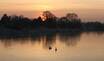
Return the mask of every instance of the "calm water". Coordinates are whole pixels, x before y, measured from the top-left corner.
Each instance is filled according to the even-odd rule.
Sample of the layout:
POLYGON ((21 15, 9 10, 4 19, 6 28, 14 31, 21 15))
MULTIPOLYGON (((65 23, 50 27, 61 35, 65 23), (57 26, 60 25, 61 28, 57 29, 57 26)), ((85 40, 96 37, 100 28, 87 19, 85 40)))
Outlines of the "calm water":
POLYGON ((93 32, 89 33, 83 33, 77 32, 79 33, 61 33, 57 34, 53 33, 38 35, 35 35, 31 37, 25 37, 11 38, 13 37, 9 38, 0 38, 0 61, 104 61, 104 34, 101 32, 97 33, 93 32))

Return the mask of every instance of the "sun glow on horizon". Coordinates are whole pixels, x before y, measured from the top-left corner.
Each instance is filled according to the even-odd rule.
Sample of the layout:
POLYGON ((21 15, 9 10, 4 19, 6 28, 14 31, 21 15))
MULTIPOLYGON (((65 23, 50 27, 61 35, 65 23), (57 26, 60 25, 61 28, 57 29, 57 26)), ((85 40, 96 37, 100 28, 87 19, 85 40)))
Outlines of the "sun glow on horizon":
POLYGON ((94 20, 98 19, 99 20, 103 20, 104 16, 104 0, 89 0, 91 1, 87 0, 0 0, 0 16, 1 18, 2 14, 6 13, 10 15, 16 14, 17 15, 24 15, 24 16, 32 18, 40 16, 42 12, 46 11, 50 11, 56 15, 58 17, 64 16, 66 13, 73 12, 78 13, 81 17, 82 18, 86 20, 94 20))
POLYGON ((56 1, 52 0, 34 0, 36 1, 32 0, 21 0, 23 1, 19 0, 1 0, 0 3, 0 8, 1 6, 0 10, 4 10, 2 11, 8 10, 12 10, 10 11, 14 10, 18 11, 17 10, 23 11, 21 10, 28 11, 34 10, 41 11, 47 11, 56 10, 65 9, 63 10, 68 9, 100 9, 104 8, 104 3, 103 5, 104 1, 103 0, 99 1, 100 0, 95 0, 99 3, 94 2, 96 1, 90 0, 92 1, 84 0, 85 1, 79 0, 74 1, 72 0, 54 0, 56 1))

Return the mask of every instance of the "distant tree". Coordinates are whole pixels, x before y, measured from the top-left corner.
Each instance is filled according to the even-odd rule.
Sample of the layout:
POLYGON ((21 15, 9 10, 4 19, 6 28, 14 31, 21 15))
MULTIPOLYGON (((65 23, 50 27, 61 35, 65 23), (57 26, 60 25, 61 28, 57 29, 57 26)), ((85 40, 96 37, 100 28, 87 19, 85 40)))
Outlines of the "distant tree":
POLYGON ((33 20, 33 24, 35 25, 32 25, 36 28, 40 28, 43 27, 43 21, 41 17, 39 15, 39 17, 33 20))
POLYGON ((67 13, 66 16, 67 19, 71 21, 75 20, 79 20, 79 18, 77 14, 75 13, 67 13))
POLYGON ((57 18, 54 14, 49 11, 44 11, 42 15, 45 20, 50 19, 56 19, 57 18))
POLYGON ((9 22, 9 18, 7 14, 4 14, 1 18, 1 22, 2 24, 7 23, 8 20, 9 22))
POLYGON ((44 20, 44 26, 48 28, 56 28, 56 22, 57 18, 54 14, 49 11, 44 11, 42 15, 44 20))

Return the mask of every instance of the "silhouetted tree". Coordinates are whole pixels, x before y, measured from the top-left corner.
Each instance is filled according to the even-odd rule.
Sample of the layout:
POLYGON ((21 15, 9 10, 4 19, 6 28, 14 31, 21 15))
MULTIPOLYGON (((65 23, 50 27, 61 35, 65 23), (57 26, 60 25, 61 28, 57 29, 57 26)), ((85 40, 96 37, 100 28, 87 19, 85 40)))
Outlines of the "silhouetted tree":
POLYGON ((66 14, 66 16, 65 17, 57 18, 54 14, 49 11, 44 11, 41 18, 40 15, 38 18, 34 18, 33 20, 23 16, 22 15, 20 16, 12 15, 14 16, 9 16, 6 14, 4 14, 1 18, 0 23, 0 27, 4 28, 15 29, 20 30, 25 29, 29 30, 34 29, 57 29, 55 30, 60 29, 66 29, 73 30, 77 30, 84 31, 82 30, 87 31, 104 31, 104 23, 98 22, 81 22, 81 20, 76 13, 70 13, 66 14))

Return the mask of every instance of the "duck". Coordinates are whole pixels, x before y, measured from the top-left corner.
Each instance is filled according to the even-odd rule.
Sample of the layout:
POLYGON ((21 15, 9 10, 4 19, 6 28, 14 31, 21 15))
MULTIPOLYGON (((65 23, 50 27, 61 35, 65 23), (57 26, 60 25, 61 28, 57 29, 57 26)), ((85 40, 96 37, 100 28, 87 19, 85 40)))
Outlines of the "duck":
POLYGON ((53 49, 51 48, 53 47, 49 46, 49 50, 53 49))
POLYGON ((57 51, 57 48, 55 48, 55 51, 57 51))

